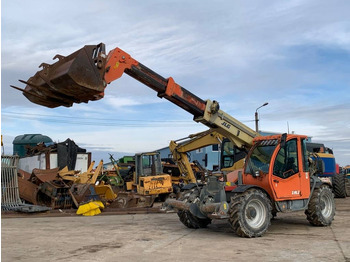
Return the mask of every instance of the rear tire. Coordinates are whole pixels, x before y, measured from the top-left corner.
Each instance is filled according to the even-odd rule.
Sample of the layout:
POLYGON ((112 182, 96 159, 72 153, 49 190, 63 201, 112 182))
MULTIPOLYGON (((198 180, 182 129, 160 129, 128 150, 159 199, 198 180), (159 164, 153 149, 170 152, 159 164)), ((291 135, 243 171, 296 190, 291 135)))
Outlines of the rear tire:
POLYGON ((333 191, 336 198, 345 198, 346 196, 346 183, 345 179, 346 179, 345 175, 341 174, 337 174, 333 176, 332 181, 333 191))
MULTIPOLYGON (((203 228, 207 227, 207 225, 211 223, 211 219, 208 218, 206 219, 199 218, 193 215, 190 211, 185 210, 181 210, 177 212, 178 215, 180 220, 186 227, 194 229, 203 228)), ((199 191, 196 187, 195 189, 184 191, 179 199, 179 200, 184 201, 188 203, 192 203, 193 200, 198 196, 199 196, 199 191)))
POLYGON ((229 222, 232 228, 237 235, 241 237, 247 237, 249 238, 262 236, 267 230, 270 224, 272 216, 272 211, 271 202, 265 193, 258 189, 250 189, 243 193, 234 195, 231 199, 230 207, 229 212, 229 222))
POLYGON ((348 197, 350 197, 350 178, 348 178, 346 174, 344 174, 345 180, 346 195, 348 197))
POLYGON ((335 212, 335 207, 334 196, 330 187, 326 185, 323 185, 319 188, 315 189, 312 195, 309 203, 308 208, 305 212, 307 216, 309 223, 315 226, 330 226, 334 218, 335 212))

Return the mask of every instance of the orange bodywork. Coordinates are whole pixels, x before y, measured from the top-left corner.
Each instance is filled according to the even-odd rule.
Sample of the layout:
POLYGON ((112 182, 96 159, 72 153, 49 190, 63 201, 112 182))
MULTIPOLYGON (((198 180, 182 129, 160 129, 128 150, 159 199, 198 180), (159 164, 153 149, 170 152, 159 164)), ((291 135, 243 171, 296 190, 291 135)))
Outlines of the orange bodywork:
POLYGON ((172 77, 169 77, 165 93, 165 97, 177 97, 182 99, 186 101, 189 105, 193 105, 194 106, 199 110, 204 111, 206 106, 206 104, 202 101, 192 94, 189 95, 187 91, 187 94, 185 89, 184 89, 174 81, 172 77))
POLYGON ((109 52, 106 60, 104 80, 108 84, 122 76, 124 72, 126 72, 151 88, 158 92, 158 97, 163 97, 168 100, 181 107, 187 111, 195 115, 195 116, 202 115, 205 109, 206 105, 205 101, 204 101, 193 94, 176 83, 172 77, 165 79, 141 64, 127 53, 119 48, 115 48, 109 52))
POLYGON ((108 55, 107 58, 107 62, 105 68, 106 68, 104 78, 107 83, 110 83, 115 80, 121 77, 126 69, 131 69, 132 65, 136 66, 140 63, 134 59, 127 53, 119 48, 114 48, 116 49, 111 50, 108 55))

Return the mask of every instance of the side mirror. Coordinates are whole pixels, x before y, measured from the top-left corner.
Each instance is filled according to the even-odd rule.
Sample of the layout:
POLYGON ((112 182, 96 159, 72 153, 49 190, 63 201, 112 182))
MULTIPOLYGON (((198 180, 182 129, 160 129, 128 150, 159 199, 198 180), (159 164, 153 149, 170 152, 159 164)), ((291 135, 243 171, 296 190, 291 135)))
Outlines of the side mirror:
POLYGON ((283 148, 286 146, 287 134, 288 133, 283 133, 285 134, 282 134, 280 143, 280 147, 283 148))

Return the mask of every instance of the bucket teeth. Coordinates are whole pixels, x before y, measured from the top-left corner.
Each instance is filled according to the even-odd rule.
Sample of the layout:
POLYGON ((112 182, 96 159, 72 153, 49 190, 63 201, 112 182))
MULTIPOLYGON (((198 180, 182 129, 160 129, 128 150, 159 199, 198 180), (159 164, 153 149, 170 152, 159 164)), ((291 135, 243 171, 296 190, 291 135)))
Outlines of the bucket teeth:
POLYGON ((62 60, 66 57, 58 54, 54 56, 53 59, 53 60, 57 59, 62 60))

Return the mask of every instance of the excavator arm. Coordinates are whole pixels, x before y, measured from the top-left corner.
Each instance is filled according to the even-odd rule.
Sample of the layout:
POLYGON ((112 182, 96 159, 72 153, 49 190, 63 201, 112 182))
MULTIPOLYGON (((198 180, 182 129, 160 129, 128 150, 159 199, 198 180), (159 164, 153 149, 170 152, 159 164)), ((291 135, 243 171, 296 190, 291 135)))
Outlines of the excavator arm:
POLYGON ((185 138, 179 139, 175 141, 170 141, 169 148, 173 156, 174 161, 176 162, 178 167, 180 171, 183 175, 183 180, 187 183, 196 183, 197 181, 187 154, 189 152, 210 145, 216 144, 220 144, 223 140, 223 136, 210 129, 201 133, 192 134, 185 138))
POLYGON ((118 48, 113 49, 106 56, 105 49, 105 45, 101 43, 97 45, 88 45, 77 51, 67 56, 57 55, 53 58, 59 60, 51 65, 44 63, 40 65, 43 69, 39 71, 32 77, 25 81, 19 80, 26 85, 25 89, 11 86, 21 91, 31 102, 48 107, 53 108, 60 106, 70 107, 75 103, 87 102, 101 99, 104 95, 104 90, 109 83, 119 78, 125 73, 157 92, 158 96, 166 99, 185 110, 193 115, 194 121, 200 122, 216 131, 229 139, 239 147, 251 147, 253 138, 259 134, 220 109, 218 102, 207 100, 205 101, 195 95, 175 82, 171 77, 165 78, 153 71, 130 56, 129 54, 118 48))

